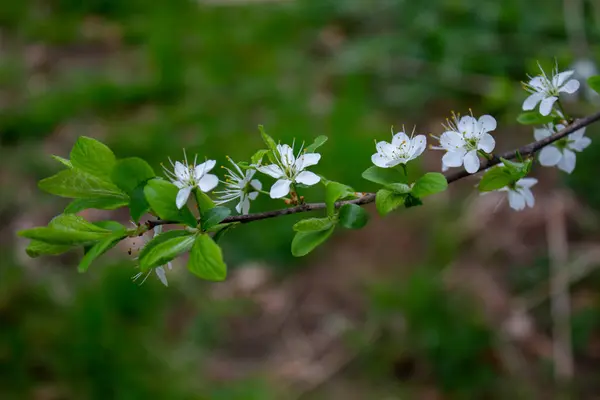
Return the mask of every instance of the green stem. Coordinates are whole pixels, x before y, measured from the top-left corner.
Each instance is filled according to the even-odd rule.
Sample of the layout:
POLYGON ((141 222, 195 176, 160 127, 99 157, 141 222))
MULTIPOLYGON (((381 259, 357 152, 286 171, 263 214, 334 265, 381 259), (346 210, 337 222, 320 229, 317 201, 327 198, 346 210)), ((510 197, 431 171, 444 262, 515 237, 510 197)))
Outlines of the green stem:
POLYGON ((402 163, 403 164, 400 164, 405 176, 408 177, 407 167, 406 164, 402 163))
MULTIPOLYGON (((198 217, 198 221, 201 221, 202 217, 202 211, 199 198, 199 194, 198 192, 199 190, 196 186, 193 190, 194 198, 198 211, 199 216, 198 217)), ((199 222, 199 228, 201 231, 202 227, 201 226, 201 222, 199 222)))
POLYGON ((493 158, 493 154, 489 154, 485 152, 482 150, 478 150, 478 154, 487 159, 488 160, 492 160, 493 158))
POLYGON ((559 110, 565 120, 566 120, 567 124, 569 124, 572 122, 572 118, 570 118, 564 109, 564 108, 560 100, 561 99, 557 99, 556 103, 559 110))

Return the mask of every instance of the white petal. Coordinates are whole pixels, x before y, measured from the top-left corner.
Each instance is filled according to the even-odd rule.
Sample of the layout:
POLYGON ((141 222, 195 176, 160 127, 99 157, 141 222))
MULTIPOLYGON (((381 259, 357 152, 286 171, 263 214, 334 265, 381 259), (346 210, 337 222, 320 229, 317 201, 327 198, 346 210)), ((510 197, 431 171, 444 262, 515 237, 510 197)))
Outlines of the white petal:
POLYGON ((238 204, 237 204, 235 208, 238 213, 244 215, 248 214, 250 207, 250 202, 248 198, 244 196, 243 195, 238 204))
POLYGON ((567 79, 572 75, 573 75, 574 71, 564 71, 553 76, 552 79, 552 85, 557 88, 560 88, 567 79))
POLYGON ((497 126, 497 124, 496 119, 489 115, 484 115, 479 118, 478 122, 480 127, 482 131, 487 132, 495 130, 497 126))
POLYGON ((187 166, 178 161, 175 162, 174 172, 177 177, 180 180, 185 181, 189 179, 189 170, 187 166))
POLYGON ((541 115, 546 116, 550 114, 552 110, 552 108, 554 104, 558 97, 552 96, 550 97, 545 98, 541 101, 539 110, 541 115))
POLYGON ((591 144, 591 139, 587 137, 582 137, 569 144, 569 148, 576 151, 582 151, 586 148, 591 144))
POLYGON ((176 198, 176 205, 178 209, 181 209, 186 203, 188 199, 192 189, 192 187, 188 186, 179 190, 177 195, 176 198))
POLYGON ((413 159, 419 156, 423 153, 426 148, 427 140, 425 135, 418 135, 412 139, 410 154, 410 159, 413 159))
POLYGON ((528 207, 534 207, 535 201, 532 191, 528 188, 524 188, 520 190, 520 192, 525 201, 525 202, 528 207))
POLYGON ((195 174, 195 179, 198 180, 202 178, 202 176, 210 171, 214 168, 216 164, 216 160, 207 160, 207 161, 203 163, 196 166, 194 174, 195 174))
POLYGON ((561 160, 563 156, 561 152, 554 146, 545 146, 540 152, 539 157, 539 161, 541 165, 546 166, 554 166, 558 164, 561 160))
POLYGON ((280 155, 280 159, 283 165, 286 166, 292 166, 295 162, 295 158, 293 152, 293 150, 289 145, 285 144, 283 145, 277 145, 277 149, 280 155))
POLYGON ((295 163, 296 169, 298 171, 300 171, 308 167, 315 165, 320 161, 321 155, 317 153, 308 153, 302 155, 297 159, 295 163))
POLYGON ((276 181, 271 188, 270 193, 271 198, 275 198, 273 199, 285 197, 290 191, 290 187, 291 181, 286 179, 281 179, 277 181, 276 181))
POLYGON ((491 153, 493 150, 495 146, 495 141, 493 137, 488 133, 484 133, 480 139, 478 145, 478 149, 482 150, 487 153, 491 153))
POLYGON ((296 177, 295 181, 302 184, 309 186, 313 185, 319 182, 320 181, 320 177, 312 172, 308 171, 303 171, 296 177))
POLYGON ((392 141, 392 145, 399 147, 403 144, 406 143, 410 143, 410 139, 406 133, 402 132, 397 132, 393 137, 392 141))
POLYGON ((394 158, 394 152, 397 151, 397 147, 391 144, 384 141, 383 141, 376 143, 376 148, 378 152, 382 154, 390 160, 394 158))
POLYGON ((536 76, 529 81, 528 85, 532 87, 538 91, 544 91, 544 83, 545 79, 544 78, 540 76, 536 76))
POLYGON ((574 141, 576 141, 584 136, 586 127, 584 127, 568 135, 568 139, 574 141))
POLYGON ((553 132, 550 129, 546 128, 534 128, 534 137, 536 141, 539 141, 547 137, 551 136, 553 132))
POLYGON ((517 211, 522 211, 525 207, 525 199, 521 194, 521 193, 513 190, 509 190, 508 193, 508 199, 510 207, 517 211))
POLYGON ((517 182, 517 186, 528 189, 538 183, 538 180, 535 178, 522 178, 517 182))
POLYGON ((371 160, 373 163, 375 165, 382 168, 388 168, 387 164, 393 160, 387 157, 386 157, 381 153, 376 153, 372 155, 371 160))
POLYGON ((198 186, 202 192, 207 192, 213 189, 217 186, 219 181, 217 176, 212 174, 206 174, 198 181, 198 186))
POLYGON ((272 165, 262 166, 257 168, 259 172, 263 173, 277 179, 284 177, 285 175, 281 168, 275 164, 270 164, 272 165))
POLYGON ((262 189, 262 184, 259 180, 255 179, 250 182, 250 186, 259 191, 262 189))
POLYGON ((580 86, 580 82, 576 79, 572 79, 559 89, 559 92, 564 92, 569 94, 573 94, 574 93, 578 90, 580 86))
POLYGON ((258 197, 259 193, 260 192, 250 192, 248 195, 248 196, 250 200, 254 200, 258 197))
POLYGON ((448 167, 460 167, 463 163, 463 159, 465 154, 464 150, 460 151, 447 151, 442 158, 443 165, 447 166, 448 167))
POLYGON ((572 151, 564 148, 563 152, 563 156, 559 163, 557 164, 558 168, 568 173, 572 173, 575 168, 576 162, 576 154, 572 151))
POLYGON ((442 134, 440 138, 440 142, 441 146, 450 151, 453 151, 464 147, 465 142, 461 134, 453 131, 447 131, 442 134))
POLYGON ((544 98, 544 94, 542 93, 533 93, 525 100, 522 106, 522 109, 526 111, 534 109, 540 101, 544 98))
POLYGON ((477 125, 477 121, 474 117, 468 116, 463 116, 459 121, 457 126, 460 132, 464 134, 473 132, 476 125, 477 125))
POLYGON ((163 284, 164 285, 168 287, 168 282, 167 280, 165 271, 163 267, 161 266, 154 269, 159 279, 163 284))
POLYGON ((477 152, 476 150, 472 150, 467 153, 464 158, 464 166, 466 171, 472 174, 477 172, 480 166, 480 161, 478 157, 477 152))

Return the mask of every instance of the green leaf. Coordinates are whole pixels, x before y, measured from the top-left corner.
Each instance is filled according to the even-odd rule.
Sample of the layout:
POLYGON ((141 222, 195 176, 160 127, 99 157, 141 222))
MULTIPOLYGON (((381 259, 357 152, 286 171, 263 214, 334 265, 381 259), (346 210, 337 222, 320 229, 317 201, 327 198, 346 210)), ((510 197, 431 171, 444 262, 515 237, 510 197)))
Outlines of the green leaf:
POLYGON ((530 160, 525 161, 521 162, 515 162, 501 158, 501 160, 506 170, 512 177, 515 181, 524 177, 530 172, 532 161, 530 160))
POLYGON ((395 183, 406 183, 407 179, 405 175, 399 171, 395 169, 381 168, 376 166, 372 166, 363 172, 362 177, 367 180, 382 185, 387 185, 395 183))
POLYGON ((587 82, 591 89, 600 94, 600 75, 594 75, 596 76, 592 76, 587 79, 587 82))
POLYGON ((231 210, 227 208, 223 207, 214 207, 205 212, 202 216, 201 223, 202 230, 205 231, 218 224, 231 214, 231 210))
POLYGON ((414 197, 422 198, 434 194, 441 192, 447 189, 448 185, 447 181, 444 175, 440 173, 430 172, 425 174, 416 181, 412 189, 412 193, 414 197))
POLYGON ((115 209, 129 205, 127 200, 118 198, 110 197, 99 197, 97 198, 81 198, 73 200, 69 205, 65 208, 64 213, 74 214, 86 209, 114 210, 115 209))
POLYGON ((407 194, 398 194, 390 190, 386 189, 382 189, 377 192, 376 197, 376 207, 380 215, 384 216, 395 209, 404 204, 407 194))
POLYGON ((63 197, 74 198, 98 198, 98 197, 119 199, 128 201, 128 196, 124 193, 115 185, 107 180, 77 169, 66 169, 52 176, 41 180, 38 184, 39 188, 51 194, 63 197))
POLYGON ((551 115, 546 116, 542 116, 537 110, 533 110, 531 111, 526 111, 522 113, 517 117, 517 121, 521 124, 528 125, 539 125, 546 124, 552 122, 554 117, 551 115))
POLYGON ((486 192, 500 189, 514 182, 515 180, 514 178, 506 167, 497 166, 487 171, 482 178, 478 186, 480 192, 486 192))
POLYGON ((73 167, 81 170, 95 176, 105 177, 109 177, 112 170, 116 162, 116 158, 112 151, 104 144, 92 138, 80 136, 71 151, 70 158, 73 167))
POLYGON ((56 217, 49 223, 47 227, 40 227, 24 230, 18 232, 19 236, 52 244, 61 245, 79 245, 88 244, 104 238, 110 235, 111 231, 97 226, 74 214, 64 214, 56 217))
POLYGON ((108 220, 103 220, 101 221, 93 222, 93 225, 110 231, 114 233, 125 233, 127 230, 125 226, 124 226, 120 223, 116 221, 108 220))
POLYGON ((94 260, 115 246, 118 242, 128 236, 124 234, 113 234, 97 243, 87 251, 78 266, 78 271, 81 273, 86 272, 89 267, 94 260))
POLYGON ((150 205, 146 199, 144 192, 144 188, 146 184, 146 181, 138 186, 131 192, 130 196, 129 207, 130 211, 130 215, 134 222, 139 222, 141 216, 150 210, 150 205))
POLYGON ((152 268, 164 265, 175 258, 191 249, 195 240, 195 235, 189 233, 181 230, 169 231, 158 235, 145 246, 140 253, 139 260, 140 271, 145 272, 152 268))
POLYGON ((334 225, 333 221, 329 218, 309 218, 298 221, 293 227, 293 230, 298 232, 319 231, 325 230, 330 228, 334 225))
POLYGON ((141 158, 132 157, 117 161, 111 172, 111 180, 122 190, 126 193, 130 194, 141 184, 156 176, 155 172, 149 164, 141 158))
POLYGON ((270 150, 260 149, 262 150, 258 150, 251 158, 251 163, 256 165, 261 163, 264 157, 269 151, 270 150))
POLYGON ((274 152, 277 152, 277 144, 273 139, 273 138, 266 133, 263 125, 259 125, 259 130, 261 134, 261 136, 263 140, 269 149, 274 152))
POLYGON ((355 197, 354 193, 354 189, 346 185, 337 182, 329 181, 326 186, 325 200, 327 207, 327 212, 329 216, 333 216, 335 212, 335 202, 346 197, 350 196, 355 197))
POLYGON ((223 236, 230 230, 234 228, 235 226, 239 225, 239 222, 233 222, 235 223, 219 224, 214 226, 210 229, 216 232, 213 237, 213 239, 217 244, 223 236))
POLYGON ((176 205, 176 197, 179 190, 176 186, 169 182, 159 179, 153 179, 148 181, 144 188, 144 192, 146 199, 156 214, 163 220, 171 220, 185 223, 190 226, 197 227, 197 220, 186 205, 179 210, 176 205))
POLYGON ((60 245, 52 244, 36 240, 31 240, 27 248, 26 249, 26 253, 32 258, 36 258, 42 255, 57 255, 62 254, 74 248, 73 246, 69 245, 60 245))
POLYGON ((409 194, 408 194, 405 199, 404 202, 405 208, 408 208, 422 205, 423 204, 420 198, 413 196, 415 195, 409 194))
POLYGON ((56 155, 51 155, 51 157, 65 166, 69 168, 73 168, 73 166, 70 160, 64 158, 56 155))
POLYGON ((211 198, 205 193, 200 190, 194 190, 193 192, 196 197, 197 204, 198 204, 200 208, 203 213, 215 207, 215 204, 211 198))
POLYGON ((346 228, 351 229, 359 229, 365 226, 369 219, 369 215, 363 208, 358 205, 354 204, 346 204, 341 207, 339 213, 339 217, 340 225, 346 228))
POLYGON ((412 189, 411 188, 408 184, 402 183, 391 183, 393 184, 385 185, 385 188, 390 190, 398 194, 406 194, 410 193, 412 189))
POLYGON ((212 238, 206 234, 202 234, 197 236, 192 248, 187 267, 194 274, 203 279, 213 281, 222 281, 226 278, 227 272, 227 267, 223 260, 222 251, 212 238))
POLYGON ((300 257, 305 255, 309 253, 329 238, 333 232, 336 226, 331 226, 330 228, 320 231, 315 231, 297 232, 295 236, 292 241, 291 248, 292 255, 296 257, 300 257))
POLYGON ((316 149, 323 145, 328 139, 328 137, 324 135, 323 135, 316 137, 313 143, 305 148, 306 153, 312 153, 316 151, 316 149))

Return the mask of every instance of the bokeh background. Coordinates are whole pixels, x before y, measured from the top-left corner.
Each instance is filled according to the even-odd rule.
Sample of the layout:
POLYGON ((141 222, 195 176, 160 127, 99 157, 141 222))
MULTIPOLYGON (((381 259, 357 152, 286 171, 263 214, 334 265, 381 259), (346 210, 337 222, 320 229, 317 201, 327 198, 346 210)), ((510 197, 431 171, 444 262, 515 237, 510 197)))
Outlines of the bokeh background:
MULTIPOLYGON (((245 225, 227 234, 223 249, 230 269, 228 281, 216 284, 203 283, 185 271, 185 260, 176 261, 166 289, 152 276, 141 286, 133 282, 136 242, 117 247, 82 276, 75 271, 79 254, 29 259, 24 252, 25 242, 14 235, 16 230, 46 223, 68 203, 37 190, 36 182, 61 168, 49 155, 66 156, 79 134, 94 137, 108 144, 119 157, 141 156, 159 170, 161 162, 181 156, 182 149, 225 162, 225 155, 245 161, 262 145, 256 125, 263 124, 276 141, 311 140, 321 134, 330 136, 315 171, 363 191, 377 189, 359 176, 370 164, 374 140, 389 139, 390 126, 417 126, 419 132, 439 134, 450 111, 494 114, 498 121, 497 149, 502 151, 533 140, 533 131, 515 122, 525 95, 519 83, 535 72, 537 60, 547 67, 575 68, 580 79, 593 74, 600 51, 600 4, 583 0, 403 0, 197 0, 22 0, 0 4, 0 399, 200 399, 204 400, 333 399, 546 399, 561 395, 596 400, 600 391, 600 238, 599 126, 587 128, 593 144, 579 156, 573 175, 535 166, 537 207, 515 214, 496 195, 480 196, 472 189, 478 178, 465 179, 420 207, 395 213, 383 221, 369 206, 373 218, 363 231, 341 231, 307 258, 293 259, 289 250, 295 216, 245 225)), ((583 116, 599 108, 596 96, 584 90, 564 103, 574 116, 583 116)), ((429 150, 412 172, 440 170, 440 154, 429 150)), ((87 211, 82 214, 92 220, 108 217, 127 222, 127 211, 87 211)), ((254 210, 268 210, 283 205, 264 198, 253 205, 254 210)), ((309 200, 319 201, 323 189, 316 187, 305 192, 309 200)))

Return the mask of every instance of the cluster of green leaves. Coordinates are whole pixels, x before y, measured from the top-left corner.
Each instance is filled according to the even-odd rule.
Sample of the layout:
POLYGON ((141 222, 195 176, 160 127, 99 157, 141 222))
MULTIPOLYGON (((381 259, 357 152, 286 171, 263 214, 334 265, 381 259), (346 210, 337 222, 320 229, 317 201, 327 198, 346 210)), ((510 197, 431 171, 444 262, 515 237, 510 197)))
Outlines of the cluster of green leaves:
POLYGON ((178 210, 175 200, 179 189, 175 185, 157 176, 151 166, 143 160, 137 157, 118 159, 107 146, 96 140, 86 137, 79 137, 70 154, 70 159, 53 156, 67 168, 39 182, 39 186, 42 190, 55 195, 74 199, 65 209, 63 214, 56 217, 45 227, 38 227, 20 231, 19 235, 31 240, 26 252, 32 257, 44 255, 57 255, 79 247, 83 247, 84 255, 78 267, 80 272, 85 272, 93 261, 127 237, 141 236, 149 229, 150 225, 140 225, 139 221, 143 214, 149 213, 161 219, 181 224, 182 228, 168 231, 155 235, 140 252, 139 267, 143 273, 165 264, 185 253, 190 252, 188 270, 203 279, 219 281, 226 278, 226 267, 217 241, 233 224, 220 224, 230 213, 229 208, 217 207, 203 192, 195 191, 198 208, 201 218, 197 218, 187 205, 178 210), (135 227, 129 229, 118 222, 110 221, 90 222, 75 214, 89 208, 110 210, 125 206, 129 208, 131 217, 136 223, 135 227))
POLYGON ((532 159, 524 160, 520 157, 519 163, 501 158, 502 163, 488 170, 483 176, 478 186, 480 192, 487 192, 497 190, 506 187, 510 187, 515 186, 516 182, 528 175, 531 170, 532 164, 532 159))

